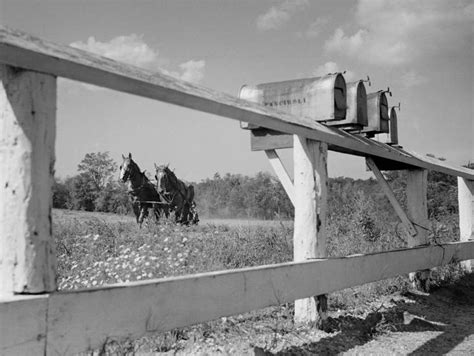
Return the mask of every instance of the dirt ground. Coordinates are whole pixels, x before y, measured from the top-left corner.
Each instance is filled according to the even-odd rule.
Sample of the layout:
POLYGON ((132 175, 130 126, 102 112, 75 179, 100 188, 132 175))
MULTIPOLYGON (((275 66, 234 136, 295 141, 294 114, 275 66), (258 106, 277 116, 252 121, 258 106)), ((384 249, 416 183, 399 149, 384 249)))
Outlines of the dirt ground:
POLYGON ((454 285, 436 288, 429 293, 412 292, 398 293, 371 301, 350 310, 337 310, 330 312, 324 332, 307 326, 296 327, 291 321, 291 311, 268 311, 269 316, 256 318, 242 316, 223 318, 219 321, 199 327, 210 329, 200 331, 203 337, 196 340, 181 340, 180 346, 158 354, 173 355, 307 355, 321 354, 326 355, 338 354, 347 355, 474 355, 474 274, 465 276, 454 285), (272 313, 278 313, 272 318, 272 313))

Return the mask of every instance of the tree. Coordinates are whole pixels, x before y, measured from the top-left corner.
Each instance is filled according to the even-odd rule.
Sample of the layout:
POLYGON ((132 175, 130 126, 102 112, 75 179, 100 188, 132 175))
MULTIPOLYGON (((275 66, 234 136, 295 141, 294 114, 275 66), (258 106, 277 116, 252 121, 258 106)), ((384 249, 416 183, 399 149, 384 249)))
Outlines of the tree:
POLYGON ((113 184, 112 180, 113 174, 117 169, 117 164, 109 156, 109 152, 99 152, 97 153, 87 153, 78 166, 78 175, 74 177, 73 185, 73 207, 76 209, 81 209, 89 211, 98 210, 96 209, 104 210, 104 206, 108 205, 104 201, 109 199, 104 199, 104 195, 108 195, 111 190, 108 186, 113 184))
POLYGON ((109 157, 109 152, 98 152, 96 153, 87 153, 78 166, 78 172, 87 176, 94 188, 97 192, 105 188, 108 182, 110 182, 114 172, 117 170, 117 165, 113 159, 109 157))

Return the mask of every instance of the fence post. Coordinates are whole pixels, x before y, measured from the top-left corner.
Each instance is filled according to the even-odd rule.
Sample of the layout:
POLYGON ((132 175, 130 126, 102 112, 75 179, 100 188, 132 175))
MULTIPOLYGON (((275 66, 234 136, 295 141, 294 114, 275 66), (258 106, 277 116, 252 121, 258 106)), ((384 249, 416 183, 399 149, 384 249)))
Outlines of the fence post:
POLYGON ((52 236, 52 223, 51 212, 52 204, 51 189, 54 171, 54 153, 56 114, 56 77, 20 69, 4 65, 0 65, 0 190, 0 294, 27 293, 41 293, 55 290, 56 286, 54 242, 52 236))
MULTIPOLYGON (((458 192, 459 214, 460 241, 467 241, 474 238, 474 181, 465 179, 461 177, 458 177, 458 192)), ((473 272, 474 260, 468 260, 461 262, 461 266, 468 272, 473 272)))
MULTIPOLYGON (((427 203, 427 170, 423 169, 407 170, 407 186, 406 190, 407 200, 407 214, 410 220, 413 224, 416 230, 416 234, 413 239, 409 239, 408 247, 413 247, 421 245, 427 245, 429 242, 429 225, 427 203)), ((410 273, 409 277, 414 287, 420 290, 427 292, 429 289, 430 269, 410 273)))
MULTIPOLYGON (((295 198, 294 245, 294 261, 301 261, 314 258, 326 257, 326 221, 327 199, 327 144, 294 135, 294 193, 295 198)), ((294 319, 296 323, 314 322, 320 328, 327 315, 327 295, 322 295, 295 301, 295 314, 294 319)), ((308 281, 309 284, 317 281, 308 281)))

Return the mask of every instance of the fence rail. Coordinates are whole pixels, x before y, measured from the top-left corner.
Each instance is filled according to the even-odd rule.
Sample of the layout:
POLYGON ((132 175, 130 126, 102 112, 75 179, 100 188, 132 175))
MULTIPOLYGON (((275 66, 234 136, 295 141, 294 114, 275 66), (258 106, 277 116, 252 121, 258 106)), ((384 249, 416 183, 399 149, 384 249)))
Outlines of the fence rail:
POLYGON ((70 354, 99 348, 106 339, 123 336, 138 337, 149 332, 160 332, 266 307, 293 301, 300 298, 323 294, 366 283, 389 278, 401 274, 442 265, 474 257, 474 241, 351 256, 311 260, 303 262, 294 262, 234 270, 214 272, 188 276, 128 283, 79 291, 61 292, 48 295, 22 297, 0 300, 0 315, 2 319, 0 334, 1 354, 41 354, 56 355, 70 354))
POLYGON ((474 181, 474 173, 470 170, 441 161, 413 155, 414 154, 359 136, 350 134, 340 129, 327 127, 307 117, 297 117, 242 100, 233 96, 177 79, 160 72, 152 72, 103 57, 78 49, 43 40, 12 29, 0 28, 0 63, 53 75, 157 100, 249 123, 327 143, 330 150, 362 156, 370 156, 387 160, 393 163, 403 163, 408 168, 424 168, 462 177, 474 181))

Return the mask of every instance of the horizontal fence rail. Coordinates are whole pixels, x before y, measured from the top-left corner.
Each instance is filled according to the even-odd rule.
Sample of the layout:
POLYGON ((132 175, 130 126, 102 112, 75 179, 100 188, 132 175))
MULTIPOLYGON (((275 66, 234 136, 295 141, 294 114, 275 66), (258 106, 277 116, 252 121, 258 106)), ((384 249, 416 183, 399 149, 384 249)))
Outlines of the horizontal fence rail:
POLYGON ((232 95, 226 94, 174 78, 161 72, 152 72, 103 57, 78 49, 45 41, 16 30, 0 27, 0 62, 9 65, 49 74, 161 101, 249 123, 287 133, 299 135, 311 139, 327 143, 330 150, 351 154, 379 158, 395 163, 402 163, 408 168, 424 168, 462 177, 474 181, 474 171, 436 160, 432 160, 415 156, 409 152, 334 128, 330 128, 306 117, 297 117, 236 98, 232 95))
POLYGON ((199 274, 188 276, 129 283, 86 290, 54 293, 49 295, 17 297, 0 301, 0 336, 1 354, 10 353, 31 355, 38 354, 61 355, 96 349, 109 339, 116 337, 138 337, 149 332, 165 331, 210 320, 296 300, 301 298, 328 293, 346 288, 392 277, 410 272, 447 264, 474 257, 474 241, 470 241, 368 254, 363 254, 337 258, 329 258, 199 274))

